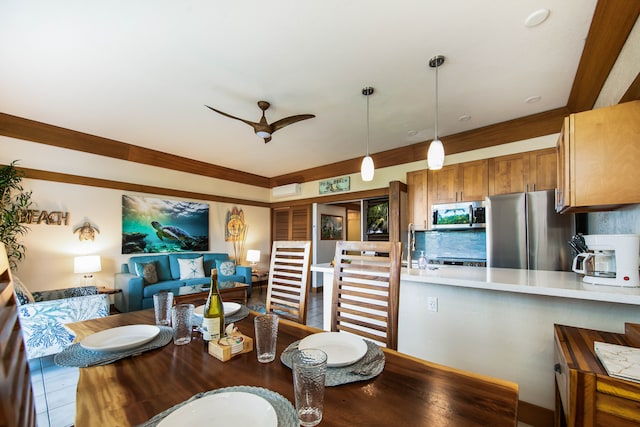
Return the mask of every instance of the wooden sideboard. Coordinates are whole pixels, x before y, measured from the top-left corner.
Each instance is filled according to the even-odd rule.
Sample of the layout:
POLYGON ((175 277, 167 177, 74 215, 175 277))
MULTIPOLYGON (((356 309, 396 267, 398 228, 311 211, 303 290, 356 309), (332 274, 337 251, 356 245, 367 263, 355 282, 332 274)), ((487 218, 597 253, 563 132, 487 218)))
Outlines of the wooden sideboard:
POLYGON ((634 347, 640 347, 640 324, 625 323, 625 334, 586 329, 560 325, 555 325, 554 330, 555 345, 554 352, 554 366, 556 382, 555 426, 583 427, 600 426, 614 427, 619 426, 640 426, 640 384, 612 377, 607 374, 594 351, 594 341, 634 347))

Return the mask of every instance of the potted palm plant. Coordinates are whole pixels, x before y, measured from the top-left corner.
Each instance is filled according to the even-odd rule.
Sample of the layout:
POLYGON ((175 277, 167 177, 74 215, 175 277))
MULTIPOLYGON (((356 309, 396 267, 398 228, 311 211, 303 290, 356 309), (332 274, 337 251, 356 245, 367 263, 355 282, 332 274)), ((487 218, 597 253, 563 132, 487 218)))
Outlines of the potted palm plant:
POLYGON ((29 229, 21 220, 23 216, 23 212, 31 207, 31 191, 25 192, 21 184, 24 175, 23 171, 16 168, 17 161, 13 161, 12 163, 0 168, 0 240, 5 246, 11 268, 15 269, 17 265, 25 256, 26 247, 19 240, 29 229))

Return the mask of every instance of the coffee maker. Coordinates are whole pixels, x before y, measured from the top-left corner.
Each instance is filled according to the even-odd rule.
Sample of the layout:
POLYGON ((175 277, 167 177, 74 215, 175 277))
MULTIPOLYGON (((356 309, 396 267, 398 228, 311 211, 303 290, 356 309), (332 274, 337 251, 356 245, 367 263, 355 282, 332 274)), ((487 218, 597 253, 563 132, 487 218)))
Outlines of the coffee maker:
POLYGON ((584 239, 589 251, 577 255, 573 261, 573 271, 584 275, 583 281, 590 284, 626 287, 640 287, 640 235, 634 234, 619 234, 615 235, 584 235, 584 239))

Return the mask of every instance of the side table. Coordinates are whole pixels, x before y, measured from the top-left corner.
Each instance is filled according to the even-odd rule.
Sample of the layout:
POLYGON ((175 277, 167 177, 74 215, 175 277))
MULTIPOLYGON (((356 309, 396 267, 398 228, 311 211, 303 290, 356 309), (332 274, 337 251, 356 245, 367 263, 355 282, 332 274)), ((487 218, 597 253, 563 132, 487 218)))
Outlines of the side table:
POLYGON ((268 283, 269 274, 269 270, 252 270, 252 286, 260 288, 262 291, 262 287, 268 283))
MULTIPOLYGON (((98 293, 100 294, 115 295, 121 293, 122 293, 122 289, 108 288, 105 286, 99 286, 98 289, 98 293)), ((114 304, 110 304, 110 314, 115 314, 120 313, 120 311, 116 309, 115 305, 114 304)))

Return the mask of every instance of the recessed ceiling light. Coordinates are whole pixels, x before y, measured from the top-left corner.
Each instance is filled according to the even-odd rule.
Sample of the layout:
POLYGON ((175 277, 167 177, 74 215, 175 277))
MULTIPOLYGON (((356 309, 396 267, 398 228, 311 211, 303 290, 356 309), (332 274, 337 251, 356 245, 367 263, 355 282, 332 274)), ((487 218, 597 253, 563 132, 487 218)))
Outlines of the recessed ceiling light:
POLYGON ((412 137, 417 135, 418 132, 414 130, 410 130, 407 132, 408 136, 412 137))
POLYGON ((541 100, 541 96, 532 96, 530 97, 525 99, 525 102, 531 104, 531 103, 535 103, 541 100))
POLYGON ((550 13, 550 9, 541 9, 532 13, 526 18, 524 23, 526 27, 533 27, 539 25, 545 21, 548 17, 550 13))
POLYGON ((471 120, 472 116, 468 115, 464 115, 460 116, 458 120, 461 121, 467 121, 471 120))

